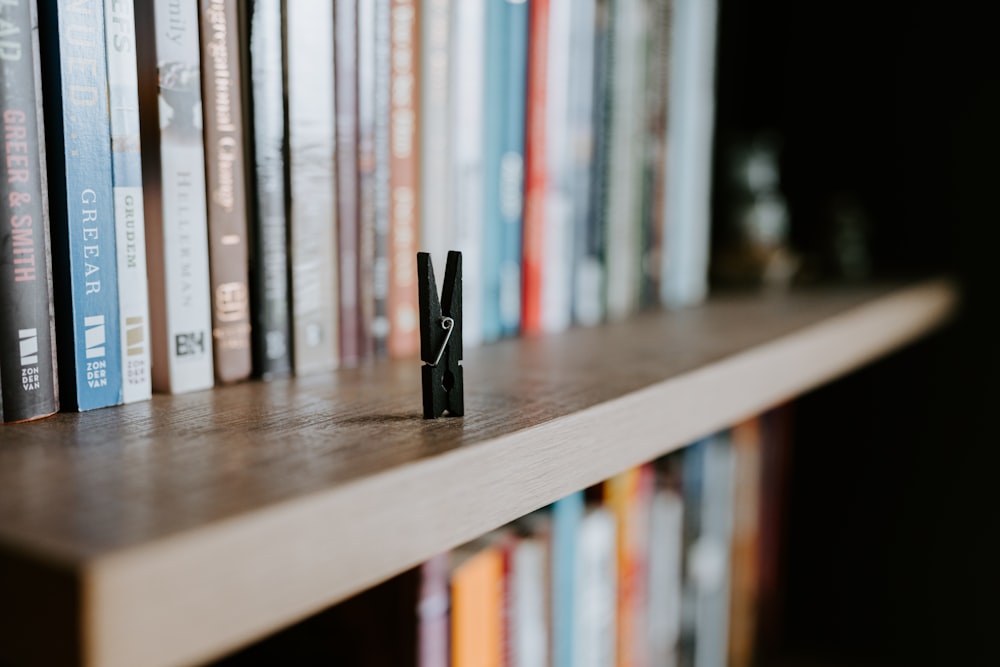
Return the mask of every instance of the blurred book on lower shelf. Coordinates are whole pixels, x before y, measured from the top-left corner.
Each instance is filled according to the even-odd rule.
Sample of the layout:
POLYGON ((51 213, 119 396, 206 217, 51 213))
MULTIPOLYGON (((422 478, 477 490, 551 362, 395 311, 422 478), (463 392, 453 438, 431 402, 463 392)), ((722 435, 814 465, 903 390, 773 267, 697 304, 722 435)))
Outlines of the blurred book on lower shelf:
MULTIPOLYGON (((780 514, 784 511, 774 490, 784 485, 782 469, 788 450, 787 407, 748 420, 644 465, 621 472, 605 482, 570 495, 453 550, 437 555, 413 570, 346 602, 351 609, 382 605, 383 619, 374 621, 387 642, 412 641, 412 653, 399 665, 471 667, 750 667, 761 663, 761 631, 774 632, 773 621, 760 614, 778 593, 771 563, 781 549, 780 514)), ((219 664, 246 665, 298 636, 296 631, 286 631, 219 664)), ((359 639, 345 639, 340 631, 325 638, 315 659, 338 656, 336 642, 348 641, 350 655, 360 655, 359 639)), ((340 618, 345 612, 343 604, 319 615, 340 618)), ((329 630, 330 621, 306 621, 329 630)))

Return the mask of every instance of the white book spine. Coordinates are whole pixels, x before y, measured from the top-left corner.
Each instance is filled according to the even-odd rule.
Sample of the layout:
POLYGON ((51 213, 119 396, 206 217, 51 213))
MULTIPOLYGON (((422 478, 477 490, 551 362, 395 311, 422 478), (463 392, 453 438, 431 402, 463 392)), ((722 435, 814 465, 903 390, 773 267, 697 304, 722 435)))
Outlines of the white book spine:
POLYGON ((449 81, 451 77, 450 28, 452 9, 450 0, 423 0, 420 5, 421 13, 421 38, 419 47, 421 60, 420 121, 421 125, 420 152, 421 169, 420 173, 421 203, 422 208, 420 234, 421 251, 431 252, 434 265, 442 272, 446 263, 448 250, 457 250, 450 193, 452 186, 452 156, 450 145, 452 131, 449 116, 449 81))
POLYGON ((661 272, 661 300, 669 307, 681 307, 700 303, 706 297, 709 254, 711 160, 714 114, 715 47, 717 23, 717 0, 675 0, 672 31, 672 48, 668 108, 669 124, 668 128, 663 266, 661 272))
POLYGON ((671 490, 661 489, 654 494, 650 510, 650 538, 648 594, 648 641, 650 648, 650 664, 659 667, 674 667, 677 663, 677 646, 680 635, 681 621, 680 615, 683 580, 682 562, 683 546, 683 502, 680 496, 671 490))
POLYGON ((139 119, 138 80, 135 46, 135 23, 132 3, 105 0, 107 54, 113 169, 113 185, 121 340, 123 402, 128 403, 150 399, 152 390, 148 289, 147 278, 139 119))
POLYGON ((547 554, 543 541, 533 538, 520 539, 513 554, 513 635, 511 644, 513 659, 512 663, 518 667, 546 667, 548 659, 548 631, 546 597, 546 566, 547 554))
POLYGON ((614 515, 606 509, 594 509, 587 514, 580 524, 577 579, 578 604, 574 635, 577 645, 574 653, 580 661, 580 667, 614 667, 616 659, 616 623, 618 566, 616 552, 616 541, 617 529, 614 515))
POLYGON ((568 113, 570 174, 568 184, 570 205, 572 210, 571 228, 573 233, 572 292, 574 318, 579 324, 592 325, 597 323, 602 319, 603 267, 585 252, 593 222, 592 191, 595 148, 595 62, 596 54, 595 34, 598 18, 597 0, 573 0, 571 19, 571 72, 568 95, 568 113))
POLYGON ((296 0, 286 5, 289 139, 291 202, 290 213, 294 356, 295 374, 304 374, 334 369, 338 363, 338 306, 334 159, 335 153, 334 35, 332 0, 296 0))
POLYGON ((209 388, 214 384, 203 126, 200 80, 200 52, 197 2, 175 3, 153 2, 156 59, 159 80, 160 192, 160 217, 153 232, 158 244, 147 241, 147 255, 152 247, 162 254, 156 261, 162 272, 156 275, 157 291, 162 298, 162 331, 154 334, 165 337, 165 366, 153 362, 153 389, 176 394, 209 388))
POLYGON ((734 458, 728 436, 720 435, 708 441, 704 459, 701 516, 701 533, 689 549, 688 564, 693 576, 695 601, 695 620, 694 667, 724 667, 727 663, 732 526, 733 508, 734 458))
POLYGON ((551 0, 550 7, 546 86, 546 126, 547 187, 545 208, 544 253, 542 288, 542 326, 544 331, 556 332, 569 327, 572 311, 573 213, 571 194, 571 173, 569 95, 571 76, 572 0, 551 0))
POLYGON ((463 254, 463 292, 477 298, 467 298, 463 304, 463 345, 470 346, 481 344, 483 337, 482 299, 477 297, 483 293, 482 259, 483 253, 483 185, 483 106, 484 100, 483 77, 485 66, 485 0, 459 0, 452 3, 451 60, 452 65, 450 109, 453 163, 451 200, 457 247, 463 254))
POLYGON ((606 216, 607 316, 611 319, 620 319, 638 310, 641 282, 641 261, 642 169, 644 150, 642 139, 645 102, 644 90, 645 76, 645 0, 623 0, 614 5, 613 27, 612 120, 608 176, 608 191, 606 216))

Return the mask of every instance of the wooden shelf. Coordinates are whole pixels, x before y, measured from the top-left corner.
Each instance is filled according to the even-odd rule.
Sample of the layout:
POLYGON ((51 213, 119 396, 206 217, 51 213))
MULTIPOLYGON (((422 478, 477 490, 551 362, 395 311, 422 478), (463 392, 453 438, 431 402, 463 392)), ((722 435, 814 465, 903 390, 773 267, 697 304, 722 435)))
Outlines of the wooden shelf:
POLYGON ((935 280, 908 286, 812 290, 783 295, 722 297, 697 310, 640 316, 627 322, 544 337, 511 340, 466 352, 466 418, 421 419, 419 364, 386 362, 312 378, 240 385, 83 414, 62 414, 46 421, 0 428, 0 661, 134 667, 191 664, 223 654, 558 498, 745 418, 884 355, 940 325, 956 307, 957 290, 948 280, 935 280))

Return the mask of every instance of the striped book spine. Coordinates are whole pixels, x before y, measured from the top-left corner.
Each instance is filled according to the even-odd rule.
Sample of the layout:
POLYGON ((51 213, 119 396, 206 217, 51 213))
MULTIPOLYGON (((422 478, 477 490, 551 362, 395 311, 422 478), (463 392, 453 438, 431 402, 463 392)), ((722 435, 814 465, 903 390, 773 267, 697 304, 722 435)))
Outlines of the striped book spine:
POLYGON ((59 409, 58 384, 55 374, 55 340, 53 323, 49 233, 39 79, 38 27, 35 1, 0 4, 0 18, 6 27, 3 44, 0 48, 0 108, 5 140, 0 146, 0 251, 0 421, 22 421, 50 415, 59 409))
POLYGON ((107 52, 111 121, 114 203, 117 251, 118 281, 123 378, 123 403, 150 399, 152 391, 148 291, 146 261, 144 203, 143 199, 137 65, 135 46, 135 23, 132 3, 105 0, 107 52))
POLYGON ((56 311, 62 325, 58 332, 60 386, 65 400, 81 411, 122 403, 122 380, 114 212, 111 165, 111 134, 108 107, 103 0, 84 2, 45 2, 39 7, 48 147, 48 165, 51 205, 56 311))

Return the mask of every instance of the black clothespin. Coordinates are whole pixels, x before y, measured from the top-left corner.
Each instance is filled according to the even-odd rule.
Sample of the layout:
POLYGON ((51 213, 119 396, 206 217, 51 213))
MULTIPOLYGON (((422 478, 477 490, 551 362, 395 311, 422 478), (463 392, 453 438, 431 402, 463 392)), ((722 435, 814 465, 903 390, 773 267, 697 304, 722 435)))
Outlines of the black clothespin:
POLYGON ((462 358, 462 269, 460 252, 449 251, 440 302, 430 254, 423 252, 417 254, 421 344, 421 358, 425 363, 422 369, 423 401, 424 417, 430 419, 440 417, 446 409, 451 416, 464 416, 464 394, 462 358))

